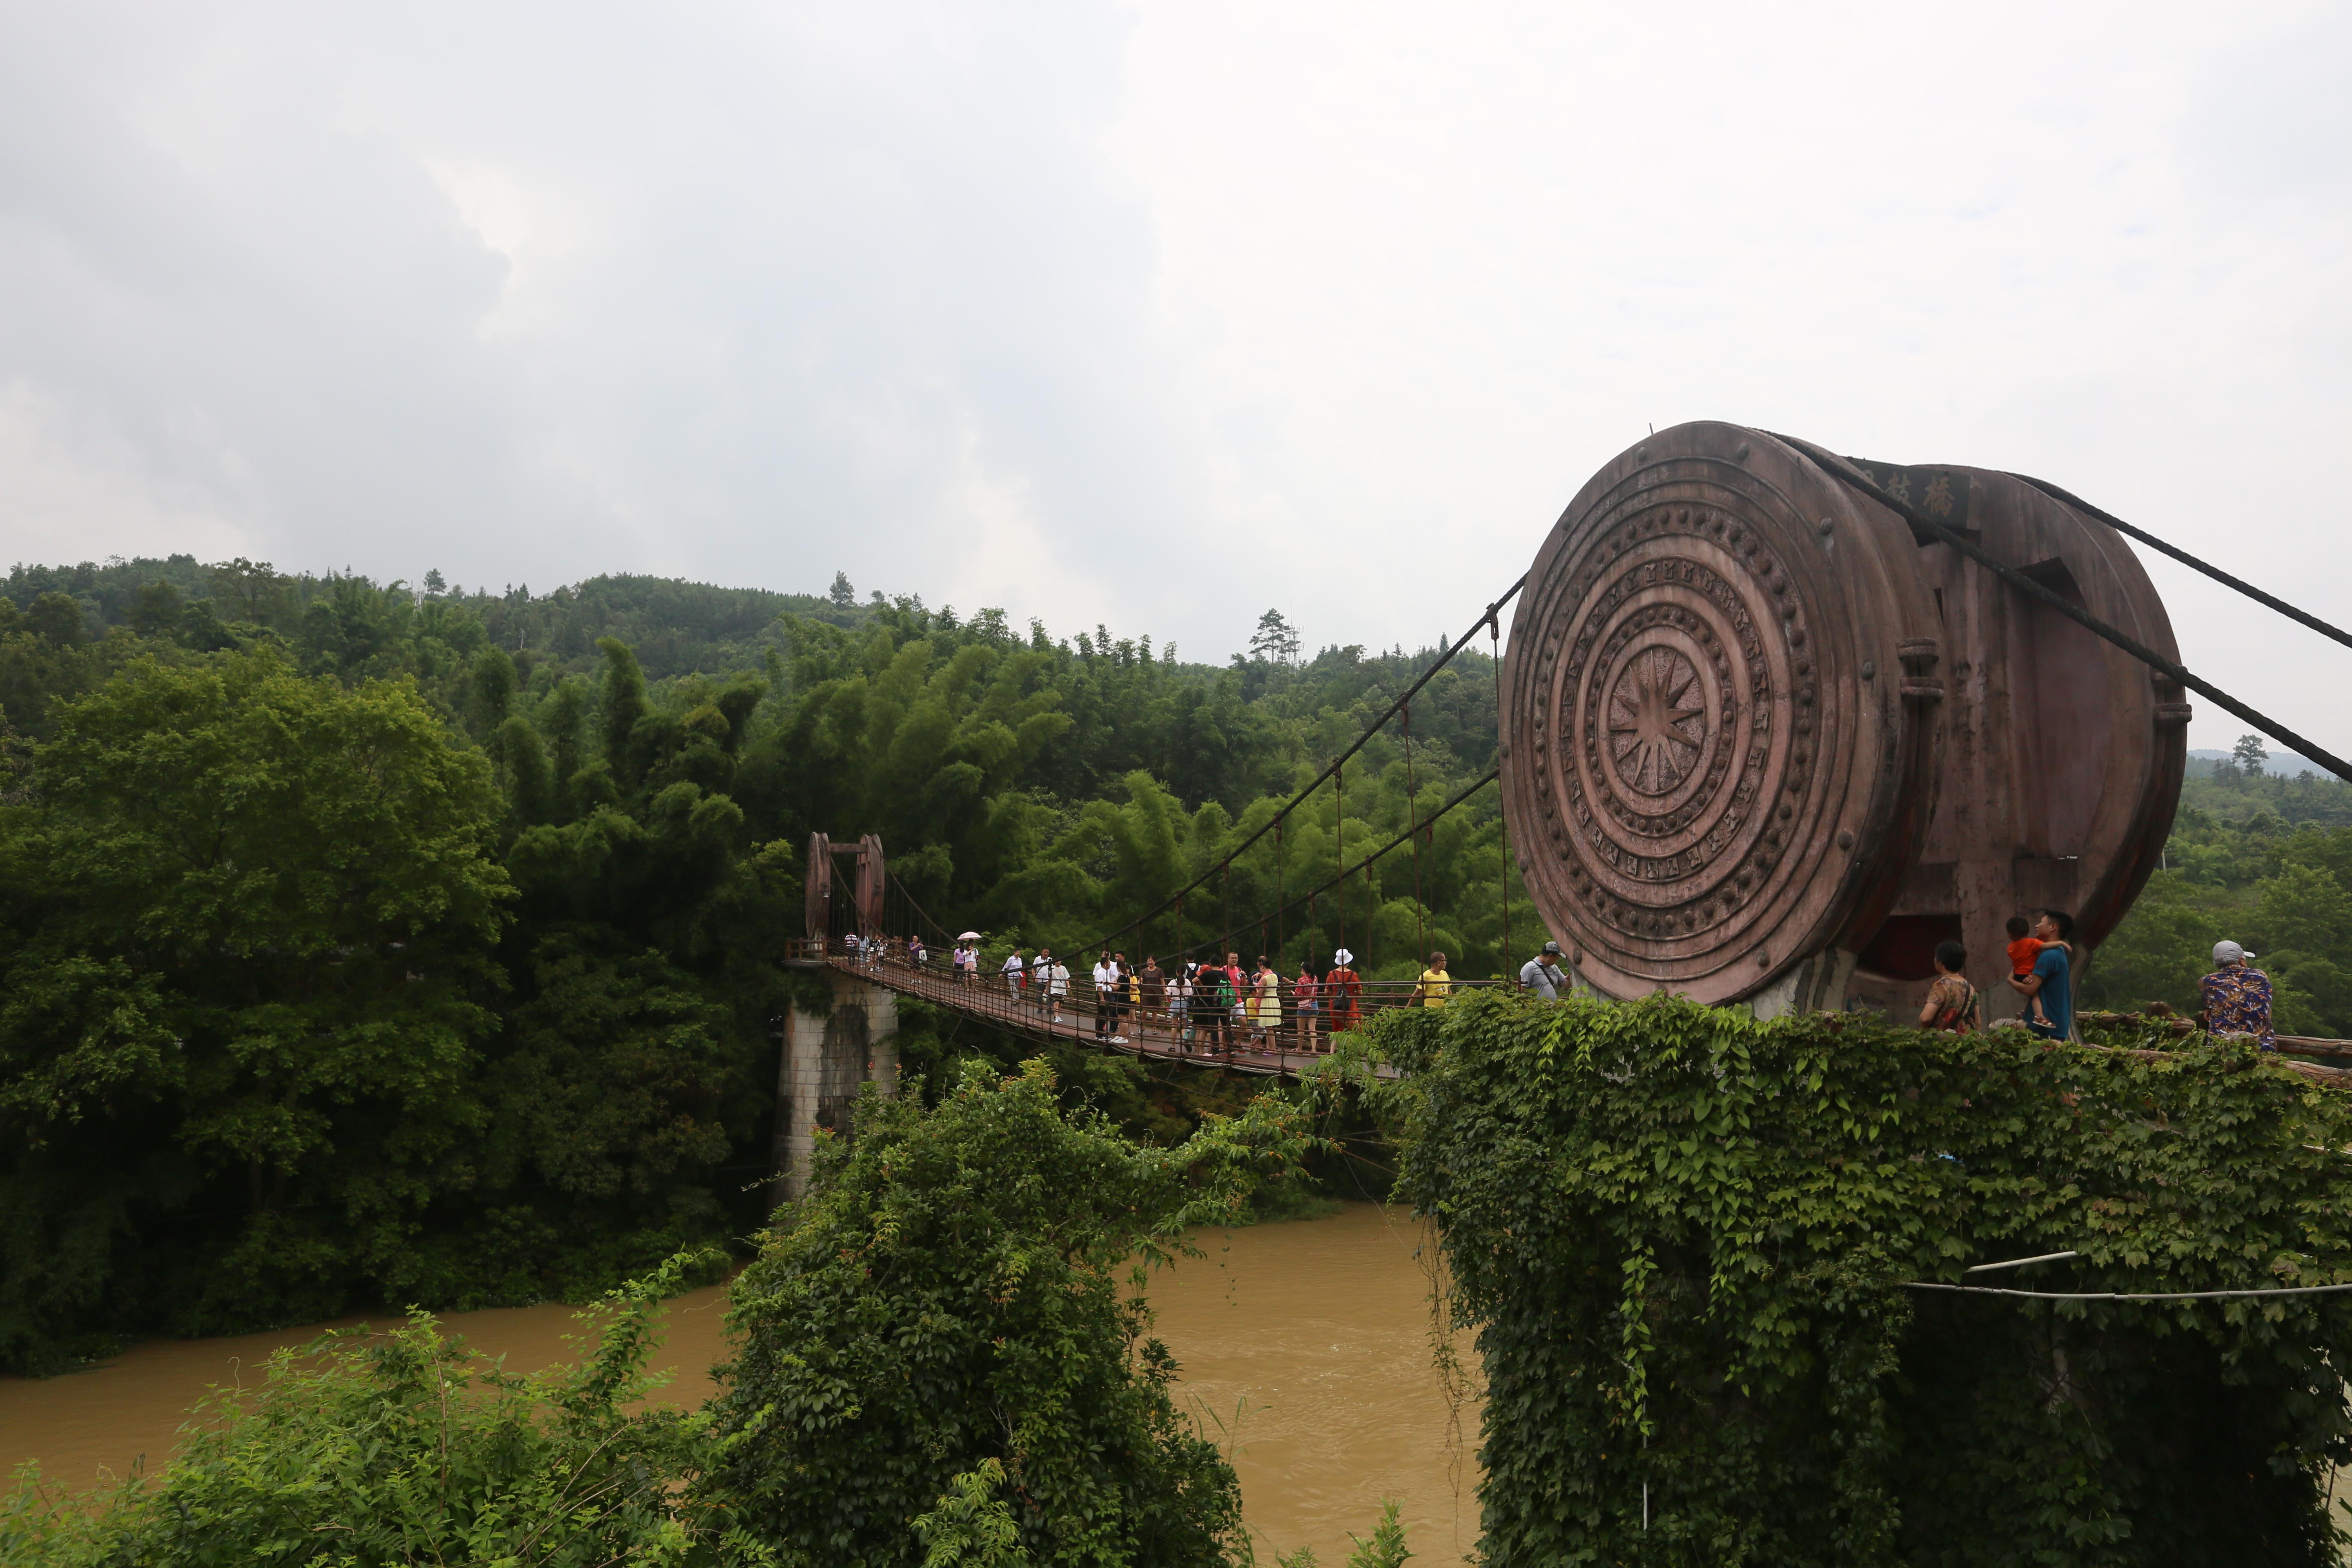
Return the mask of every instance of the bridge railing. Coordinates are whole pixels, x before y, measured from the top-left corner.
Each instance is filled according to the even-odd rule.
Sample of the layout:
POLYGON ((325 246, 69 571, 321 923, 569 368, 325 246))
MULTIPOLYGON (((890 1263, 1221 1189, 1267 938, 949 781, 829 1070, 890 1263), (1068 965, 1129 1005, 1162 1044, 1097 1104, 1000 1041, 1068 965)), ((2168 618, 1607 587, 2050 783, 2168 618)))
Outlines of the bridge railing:
MULTIPOLYGON (((1090 973, 1073 969, 1068 981, 1039 981, 1034 971, 980 973, 955 970, 947 954, 910 950, 905 943, 884 943, 874 949, 835 939, 828 943, 796 942, 794 953, 818 952, 835 967, 1027 1034, 1059 1037, 1159 1058, 1213 1062, 1256 1072, 1292 1072, 1331 1049, 1332 1031, 1355 1027, 1370 1013, 1396 1006, 1428 1004, 1417 981, 1361 981, 1335 995, 1319 987, 1305 1006, 1287 977, 1272 1001, 1248 997, 1224 1010, 1213 1010, 1200 998, 1179 995, 1164 975, 1156 986, 1139 976, 1131 987, 1098 989, 1090 973)), ((1454 979, 1446 985, 1447 999, 1505 981, 1454 979)))

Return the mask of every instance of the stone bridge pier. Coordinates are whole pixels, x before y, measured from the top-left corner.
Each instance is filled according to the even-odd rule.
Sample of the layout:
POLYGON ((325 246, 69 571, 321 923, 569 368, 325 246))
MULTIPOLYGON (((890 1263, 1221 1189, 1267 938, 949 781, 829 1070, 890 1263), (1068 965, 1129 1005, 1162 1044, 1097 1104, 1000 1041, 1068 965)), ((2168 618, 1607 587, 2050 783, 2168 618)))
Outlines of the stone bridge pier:
POLYGON ((778 1075, 772 1194, 773 1204, 797 1202, 804 1193, 816 1131, 820 1128, 845 1133, 850 1130, 853 1106, 861 1085, 871 1081, 885 1097, 895 1097, 898 1087, 898 1007, 895 992, 852 974, 826 968, 831 994, 828 1009, 814 1010, 794 1004, 785 1016, 778 1075))

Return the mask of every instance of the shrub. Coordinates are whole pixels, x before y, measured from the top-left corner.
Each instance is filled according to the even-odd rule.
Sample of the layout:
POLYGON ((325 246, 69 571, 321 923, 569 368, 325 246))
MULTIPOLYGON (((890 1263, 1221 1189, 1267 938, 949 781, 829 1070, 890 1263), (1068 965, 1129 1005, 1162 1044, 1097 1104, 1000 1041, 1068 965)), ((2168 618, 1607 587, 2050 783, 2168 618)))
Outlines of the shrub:
POLYGON ((2336 1561, 2326 1494, 2334 1466, 2352 1457, 2340 1369, 2352 1363, 2352 1294, 2166 1303, 2050 1300, 1906 1290, 1903 1281, 1958 1282, 1969 1265, 2071 1250, 2080 1258, 1973 1282, 2063 1292, 2147 1292, 2320 1285, 2352 1280, 2352 1097, 2231 1044, 2162 1052, 2046 1047, 2016 1030, 1955 1037, 1832 1016, 1767 1023, 1664 997, 1625 1006, 1475 995, 1444 1010, 1382 1014, 1371 1037, 1407 1075, 1367 1089, 1399 1131, 1402 1191, 1436 1221, 1451 1272, 1454 1321, 1477 1330, 1490 1392, 1484 1415, 1484 1561, 1499 1568, 1535 1563, 2321 1563, 2336 1561))
POLYGON ((735 1284, 730 1328, 739 1345, 713 1405, 730 1447, 709 1489, 751 1529, 814 1562, 919 1565, 926 1533, 938 1552, 1013 1562, 1013 1548, 986 1533, 1009 1517, 1027 1560, 1037 1563, 1201 1564, 1231 1561, 1245 1550, 1234 1470, 1176 1412, 1168 1390, 1177 1366, 1156 1339, 1139 1289, 1121 1289, 1123 1265, 1139 1258, 1129 1282, 1182 1247, 1185 1228, 1237 1215, 1259 1177, 1285 1169, 1305 1144, 1288 1103, 1268 1095, 1170 1150, 1136 1144, 1093 1111, 1061 1112, 1050 1070, 1034 1059, 1007 1079, 973 1061, 938 1106, 866 1099, 854 1144, 823 1143, 810 1195, 735 1284))
POLYGON ((689 1260, 683 1256, 579 1316, 602 1330, 595 1350, 580 1364, 519 1377, 484 1362, 421 1312, 390 1334, 331 1333, 305 1350, 277 1352, 257 1391, 217 1390, 199 1410, 184 1447, 160 1481, 135 1477, 107 1494, 63 1499, 23 1483, 0 1512, 0 1562, 70 1568, 107 1565, 499 1563, 555 1568, 618 1563, 688 1564, 772 1560, 688 1493, 686 1484, 716 1452, 709 1416, 670 1410, 629 1411, 658 1381, 647 1374, 654 1300, 676 1289, 689 1260))

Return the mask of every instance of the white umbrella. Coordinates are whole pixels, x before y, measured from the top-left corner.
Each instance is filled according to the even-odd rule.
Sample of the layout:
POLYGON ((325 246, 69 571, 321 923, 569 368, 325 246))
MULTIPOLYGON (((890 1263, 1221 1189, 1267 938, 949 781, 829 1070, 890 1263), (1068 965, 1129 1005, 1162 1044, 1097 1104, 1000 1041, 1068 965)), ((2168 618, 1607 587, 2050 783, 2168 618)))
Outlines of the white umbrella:
POLYGON ((960 934, 956 941, 973 941, 980 940, 982 933, 975 931, 968 931, 960 934))

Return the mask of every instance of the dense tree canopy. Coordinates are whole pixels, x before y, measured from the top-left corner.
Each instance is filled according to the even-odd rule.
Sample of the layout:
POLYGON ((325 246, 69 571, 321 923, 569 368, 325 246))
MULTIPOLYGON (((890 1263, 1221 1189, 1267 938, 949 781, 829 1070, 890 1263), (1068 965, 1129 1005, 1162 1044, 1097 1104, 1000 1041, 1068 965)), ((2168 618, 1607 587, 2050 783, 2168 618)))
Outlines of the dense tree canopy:
MULTIPOLYGON (((799 850, 810 832, 883 835, 895 872, 940 919, 1065 946, 1160 900, 1224 856, 1427 659, 1337 647, 1303 660, 1281 639, 1221 669, 1097 628, 1068 639, 903 600, 743 595, 625 578, 501 597, 182 559, 16 573, 0 586, 0 1359, 53 1365, 128 1332, 209 1331, 316 1317, 372 1301, 461 1306, 582 1295, 683 1247, 725 1242, 755 1227, 771 1132, 775 1025, 794 984, 774 960, 801 921, 799 850)), ((1225 940, 1300 952, 1346 940, 1374 971, 1408 972, 1423 940, 1496 967, 1501 846, 1490 793, 1334 896, 1258 927, 1276 904, 1388 839, 1492 762, 1492 668, 1444 672, 1417 707, 1412 756, 1383 739, 1349 770, 1342 826, 1332 796, 1232 863, 1220 899, 1126 937, 1132 949, 1225 940)), ((1064 1092, 1113 1095, 1150 1139, 1181 1138, 1189 1116, 1077 1070, 1064 1092)), ((905 1042, 910 1062, 939 1047, 918 1017, 905 1042)))
POLYGON ((190 1328, 228 1325, 292 1307, 331 1311, 341 1302, 336 1278, 355 1262, 395 1281, 419 1215, 465 1157, 481 1112, 469 1089, 475 1042, 492 1026, 496 947, 512 888, 495 854, 496 798, 484 760, 458 745, 406 685, 376 682, 352 689, 294 676, 275 655, 258 652, 172 667, 142 658, 95 694, 62 710, 37 772, 39 802, 7 808, 5 1003, 0 1003, 0 1111, 17 1156, 7 1176, 8 1257, 0 1331, 17 1355, 46 1328, 105 1302, 143 1298, 190 1328))

